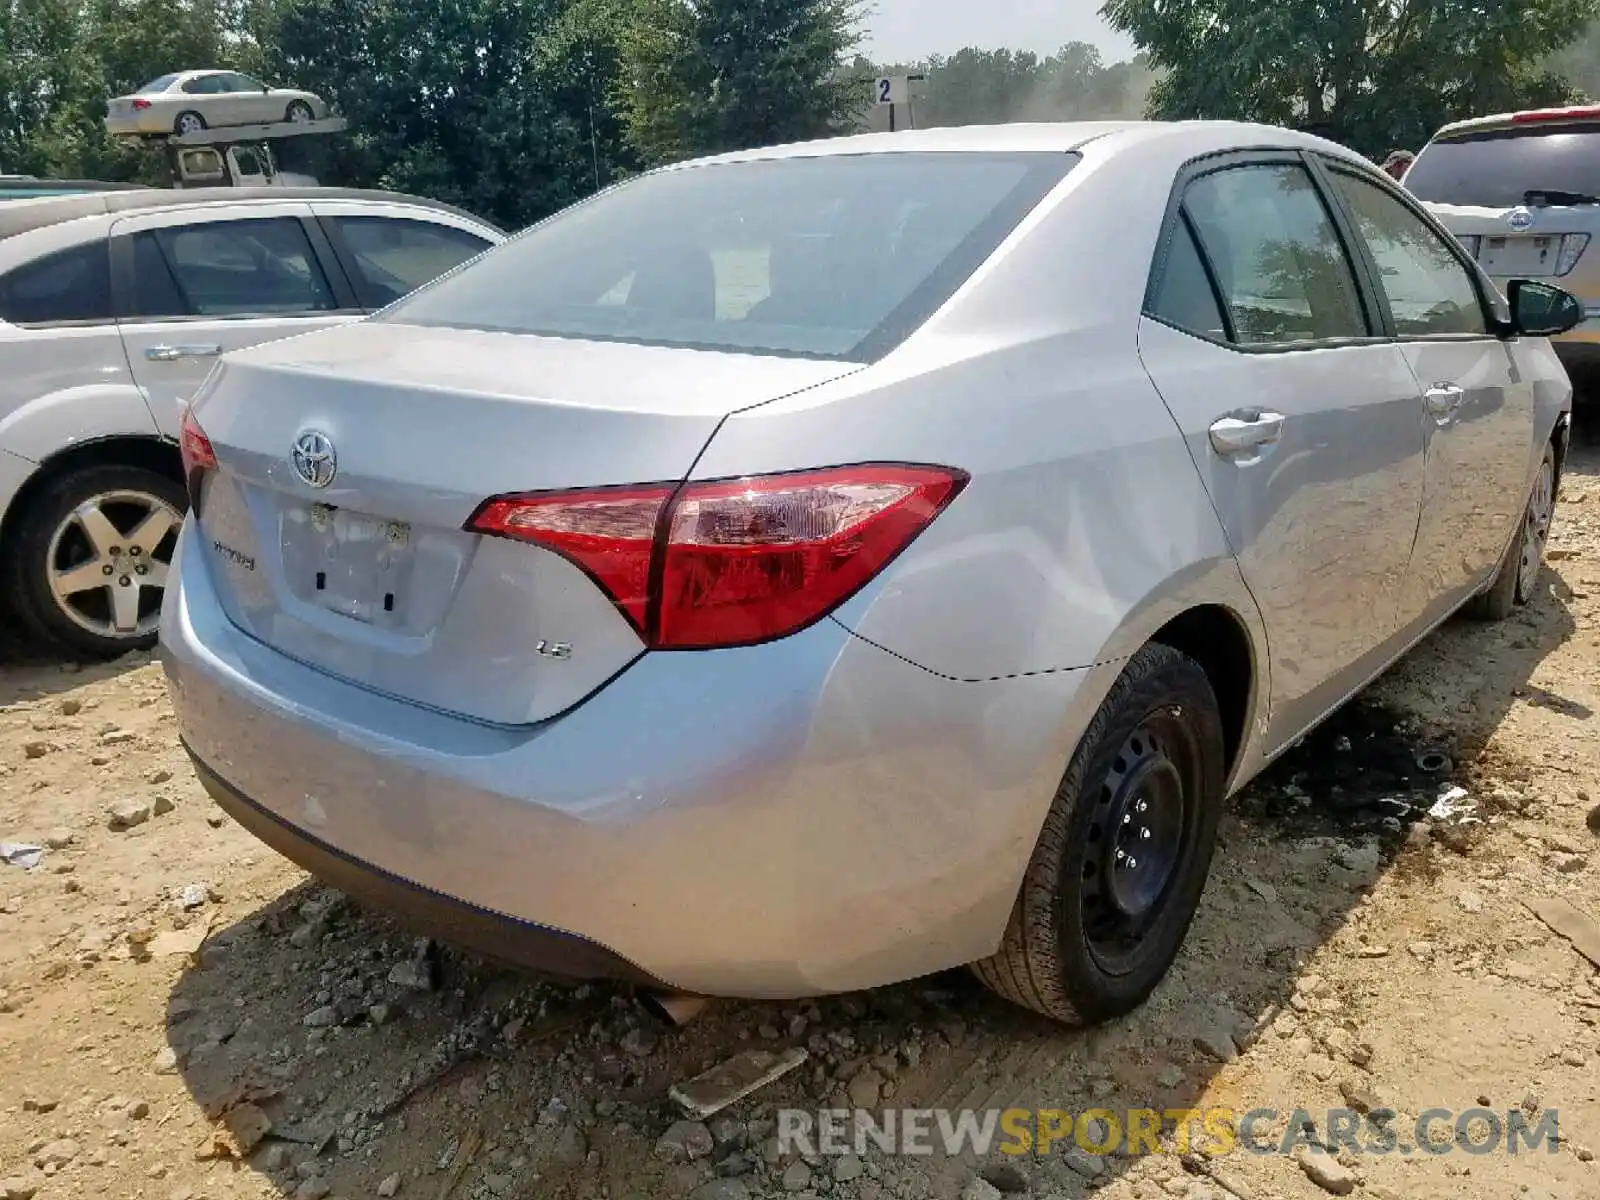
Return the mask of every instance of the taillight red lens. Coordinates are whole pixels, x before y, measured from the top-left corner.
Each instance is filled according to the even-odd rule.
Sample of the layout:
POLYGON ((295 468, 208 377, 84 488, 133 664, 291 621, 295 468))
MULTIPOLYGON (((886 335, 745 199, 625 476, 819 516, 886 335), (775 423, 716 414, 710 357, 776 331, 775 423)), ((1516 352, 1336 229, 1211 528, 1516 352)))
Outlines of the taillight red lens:
POLYGON ((141 111, 151 108, 151 101, 144 99, 136 98, 132 100, 132 108, 141 111))
POLYGON ((952 501, 968 481, 965 473, 944 467, 874 464, 686 485, 676 490, 666 485, 494 498, 484 504, 467 528, 533 542, 563 554, 591 574, 652 649, 724 648, 787 636, 829 614, 884 568, 952 501))
POLYGON ((653 487, 608 489, 493 499, 481 507, 468 528, 532 542, 557 551, 579 565, 598 583, 642 636, 646 630, 650 568, 660 513, 673 491, 672 485, 653 487))
POLYGON ((217 468, 217 460, 211 443, 191 410, 185 408, 180 423, 180 451, 185 479, 192 483, 196 472, 202 470, 213 470, 217 468))

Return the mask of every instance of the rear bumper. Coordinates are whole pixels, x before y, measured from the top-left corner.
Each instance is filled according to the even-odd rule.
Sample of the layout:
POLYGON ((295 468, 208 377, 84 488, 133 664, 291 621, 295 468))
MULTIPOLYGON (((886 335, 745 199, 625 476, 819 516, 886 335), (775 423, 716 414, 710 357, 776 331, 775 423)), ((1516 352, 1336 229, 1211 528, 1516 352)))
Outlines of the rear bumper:
POLYGON ((875 986, 983 957, 998 944, 1029 855, 1073 743, 1118 665, 987 682, 957 682, 927 672, 862 641, 831 620, 768 646, 705 653, 648 655, 574 711, 536 726, 505 729, 460 720, 351 686, 269 650, 228 623, 214 596, 203 555, 185 553, 187 528, 163 614, 162 649, 182 735, 218 802, 266 842, 317 874, 434 932, 504 959, 572 976, 619 976, 697 994, 780 998, 875 986))

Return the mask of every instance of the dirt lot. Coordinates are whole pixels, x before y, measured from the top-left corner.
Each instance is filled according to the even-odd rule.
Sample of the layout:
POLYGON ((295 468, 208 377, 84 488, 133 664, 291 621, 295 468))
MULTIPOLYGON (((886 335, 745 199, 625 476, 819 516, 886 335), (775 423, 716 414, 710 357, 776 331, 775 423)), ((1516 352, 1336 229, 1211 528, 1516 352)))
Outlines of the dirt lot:
POLYGON ((0 647, 0 840, 47 846, 37 868, 0 864, 0 1189, 7 1197, 625 1197, 962 1197, 1037 1196, 1310 1198, 1351 1188, 1368 1197, 1591 1198, 1600 1186, 1600 985, 1594 969, 1523 904, 1559 896, 1600 917, 1599 839, 1586 820, 1600 793, 1600 448, 1579 446, 1557 522, 1544 594, 1530 610, 1498 628, 1451 623, 1234 803, 1203 911, 1177 969, 1142 1012, 1108 1029, 1065 1032, 994 1001, 959 974, 803 1005, 724 1004, 684 1030, 664 1030, 621 990, 536 984, 444 950, 419 955, 413 938, 318 887, 220 816, 194 783, 176 743, 160 669, 146 660, 78 670, 15 644, 0 647), (1344 1105, 1394 1109, 1401 1143, 1426 1109, 1556 1114, 1562 1140, 1547 1152, 1313 1156, 1323 1182, 1283 1154, 931 1157, 785 1157, 771 1136, 779 1107, 1276 1108, 1259 1129, 1277 1138, 1297 1107, 1315 1118, 1344 1105), (804 1066, 698 1130, 679 1127, 667 1087, 744 1048, 806 1046, 804 1066), (1439 819, 1426 812, 1452 784, 1476 807, 1439 819))

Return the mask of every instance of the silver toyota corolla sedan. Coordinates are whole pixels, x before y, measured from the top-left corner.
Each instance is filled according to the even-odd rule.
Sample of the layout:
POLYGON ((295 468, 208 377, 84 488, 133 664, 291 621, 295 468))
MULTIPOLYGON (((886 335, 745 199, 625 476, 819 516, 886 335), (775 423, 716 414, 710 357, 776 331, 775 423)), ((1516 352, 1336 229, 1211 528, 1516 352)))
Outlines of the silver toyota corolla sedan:
POLYGON ((926 130, 753 151, 659 169, 575 206, 363 322, 227 355, 192 401, 182 439, 191 501, 160 628, 182 735, 212 796, 256 835, 333 884, 482 952, 573 978, 616 976, 667 993, 777 998, 863 988, 968 963, 999 993, 1064 1021, 1101 1021, 1138 1005, 1176 957, 1204 887, 1224 798, 1458 608, 1498 618, 1532 597, 1567 442, 1571 387, 1546 338, 1582 315, 1557 288, 1516 284, 1503 299, 1427 212, 1363 158, 1307 135, 1241 125, 1124 123, 926 130))

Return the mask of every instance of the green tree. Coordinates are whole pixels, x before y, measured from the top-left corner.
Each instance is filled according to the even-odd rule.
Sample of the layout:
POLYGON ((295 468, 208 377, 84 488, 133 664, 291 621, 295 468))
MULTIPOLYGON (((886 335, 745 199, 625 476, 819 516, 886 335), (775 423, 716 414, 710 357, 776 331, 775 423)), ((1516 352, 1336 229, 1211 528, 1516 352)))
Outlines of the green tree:
POLYGON ((614 86, 623 8, 608 0, 280 0, 260 16, 260 55, 265 71, 324 95, 350 120, 351 132, 320 148, 319 161, 310 164, 323 181, 387 187, 453 202, 512 227, 540 218, 612 181, 633 165, 621 127, 604 102, 614 86))
POLYGON ((1369 154, 1380 154, 1396 145, 1417 146, 1446 121, 1507 109, 1566 101, 1571 95, 1568 85, 1542 63, 1574 38, 1600 13, 1600 0, 1535 0, 1486 4, 1478 0, 1282 0, 1266 5, 1245 0, 1107 0, 1101 11, 1113 27, 1133 37, 1162 76, 1150 93, 1151 116, 1233 118, 1312 127, 1369 154))
POLYGON ((630 141, 645 160, 655 162, 828 135, 852 126, 859 106, 858 86, 840 67, 858 39, 857 0, 635 0, 623 34, 616 100, 630 141))

